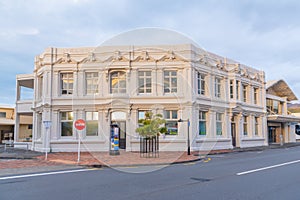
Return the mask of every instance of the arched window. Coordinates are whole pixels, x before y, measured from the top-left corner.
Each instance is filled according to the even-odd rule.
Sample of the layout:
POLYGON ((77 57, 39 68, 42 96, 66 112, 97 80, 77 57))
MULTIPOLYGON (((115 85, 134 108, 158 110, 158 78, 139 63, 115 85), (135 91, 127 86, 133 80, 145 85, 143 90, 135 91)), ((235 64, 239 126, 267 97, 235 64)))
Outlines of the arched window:
POLYGON ((117 72, 112 72, 110 75, 110 92, 114 94, 119 93, 126 93, 126 73, 121 71, 115 71, 117 72))

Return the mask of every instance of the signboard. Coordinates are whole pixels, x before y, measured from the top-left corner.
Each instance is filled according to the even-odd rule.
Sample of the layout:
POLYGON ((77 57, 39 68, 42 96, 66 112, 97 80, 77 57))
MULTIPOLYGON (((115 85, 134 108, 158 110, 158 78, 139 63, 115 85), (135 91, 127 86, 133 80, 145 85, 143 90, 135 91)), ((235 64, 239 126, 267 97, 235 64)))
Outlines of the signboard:
POLYGON ((81 130, 85 129, 86 125, 86 124, 85 120, 81 119, 79 119, 74 122, 74 127, 78 130, 80 131, 81 130))
MULTIPOLYGON (((86 124, 85 120, 81 119, 76 120, 74 123, 74 127, 77 129, 75 130, 81 131, 86 128, 86 124)), ((81 143, 80 139, 80 135, 78 133, 78 159, 77 161, 79 164, 80 160, 80 143, 81 143)))
POLYGON ((119 132, 120 130, 117 124, 113 124, 111 125, 111 129, 110 146, 110 155, 117 155, 121 154, 119 152, 119 132))
POLYGON ((51 121, 43 121, 43 123, 46 129, 49 129, 51 127, 52 123, 51 121))

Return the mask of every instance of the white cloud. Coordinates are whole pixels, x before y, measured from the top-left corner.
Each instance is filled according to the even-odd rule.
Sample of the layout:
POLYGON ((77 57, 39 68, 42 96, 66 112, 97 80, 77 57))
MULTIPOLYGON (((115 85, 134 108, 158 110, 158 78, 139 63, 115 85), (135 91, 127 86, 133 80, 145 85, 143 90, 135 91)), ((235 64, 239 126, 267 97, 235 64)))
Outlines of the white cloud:
POLYGON ((300 97, 300 88, 297 75, 300 67, 300 59, 298 55, 300 50, 300 2, 293 0, 264 1, 252 0, 237 1, 233 0, 190 1, 158 0, 112 0, 108 1, 84 0, 53 0, 49 1, 31 0, 1 0, 0 5, 0 61, 0 69, 6 74, 0 73, 0 96, 6 96, 6 88, 15 89, 14 85, 4 86, 3 77, 14 80, 17 73, 27 73, 33 70, 33 60, 35 55, 40 53, 48 46, 66 47, 71 46, 97 46, 118 33, 141 27, 158 27, 172 29, 191 37, 204 49, 236 60, 246 64, 266 71, 268 79, 277 79, 283 77, 300 97))

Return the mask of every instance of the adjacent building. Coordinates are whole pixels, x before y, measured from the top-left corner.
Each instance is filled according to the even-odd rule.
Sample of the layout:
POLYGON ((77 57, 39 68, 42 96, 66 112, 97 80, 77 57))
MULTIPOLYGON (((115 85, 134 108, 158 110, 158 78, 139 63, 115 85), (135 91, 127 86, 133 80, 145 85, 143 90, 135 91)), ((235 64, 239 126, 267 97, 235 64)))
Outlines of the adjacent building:
POLYGON ((9 143, 13 142, 11 141, 26 142, 31 141, 32 133, 32 117, 28 116, 22 116, 19 121, 18 128, 19 126, 19 132, 18 137, 14 137, 15 121, 15 108, 14 108, 10 106, 0 106, 0 144, 9 143))
POLYGON ((288 111, 288 104, 292 101, 298 100, 294 93, 288 85, 284 80, 275 80, 273 81, 268 81, 266 85, 266 102, 268 117, 267 116, 268 126, 268 142, 271 143, 281 143, 281 144, 285 143, 296 142, 296 134, 295 125, 300 123, 300 117, 298 116, 292 115, 292 113, 288 111))
POLYGON ((13 141, 14 125, 15 124, 14 117, 14 108, 13 108, 9 106, 0 106, 0 143, 4 143, 6 142, 13 141))
POLYGON ((186 151, 188 132, 192 151, 268 145, 265 76, 264 72, 203 50, 191 44, 180 45, 129 46, 109 46, 94 48, 48 48, 35 58, 35 65, 32 74, 17 76, 16 128, 15 135, 16 139, 20 134, 19 125, 19 118, 23 115, 33 117, 33 128, 32 149, 39 151, 76 151, 79 134, 82 141, 82 151, 108 151, 110 147, 111 125, 116 123, 119 127, 119 147, 127 151, 139 151, 139 137, 135 130, 139 125, 138 120, 144 117, 146 111, 162 114, 166 120, 167 134, 160 136, 160 151, 186 151), (33 100, 22 100, 20 87, 25 87, 33 90, 33 100), (78 132, 73 126, 73 122, 77 119, 83 119, 87 122, 85 130, 78 132), (43 125, 52 125, 48 129, 43 125), (177 122, 181 118, 185 122, 177 122))

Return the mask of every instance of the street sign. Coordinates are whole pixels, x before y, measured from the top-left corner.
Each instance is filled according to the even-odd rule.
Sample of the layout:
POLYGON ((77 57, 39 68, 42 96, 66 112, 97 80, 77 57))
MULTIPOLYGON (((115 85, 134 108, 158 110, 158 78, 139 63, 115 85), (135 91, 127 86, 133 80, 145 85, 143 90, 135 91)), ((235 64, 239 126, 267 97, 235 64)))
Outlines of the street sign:
POLYGON ((86 124, 85 120, 81 119, 79 119, 75 121, 74 126, 76 129, 80 131, 81 130, 85 129, 86 125, 86 124))

